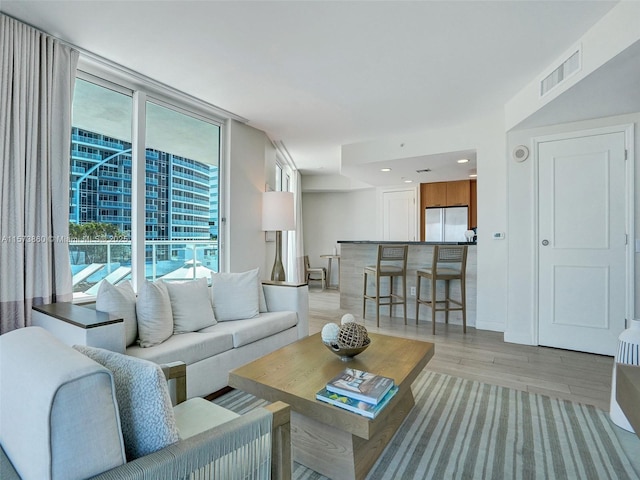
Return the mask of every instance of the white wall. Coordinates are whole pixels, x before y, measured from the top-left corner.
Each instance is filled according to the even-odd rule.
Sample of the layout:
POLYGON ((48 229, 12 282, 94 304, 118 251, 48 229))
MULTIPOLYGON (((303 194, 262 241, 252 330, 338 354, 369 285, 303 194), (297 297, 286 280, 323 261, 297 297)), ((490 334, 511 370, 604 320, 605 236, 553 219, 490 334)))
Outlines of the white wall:
POLYGON ((260 266, 263 279, 269 278, 274 256, 275 243, 265 243, 265 233, 261 230, 262 194, 265 190, 266 176, 272 169, 271 163, 275 161, 275 153, 268 137, 264 132, 233 120, 227 124, 227 153, 225 177, 225 196, 224 215, 227 221, 224 226, 226 234, 223 248, 226 271, 235 272, 245 271, 260 266))
MULTIPOLYGON (((536 306, 535 291, 536 272, 534 263, 537 240, 535 236, 534 173, 537 166, 534 158, 530 158, 523 163, 508 161, 508 219, 510 234, 508 241, 509 248, 508 261, 508 320, 505 332, 505 340, 516 343, 535 344, 537 337, 534 314, 536 306)), ((635 124, 635 159, 628 159, 637 163, 640 152, 640 137, 638 130, 640 123, 640 114, 627 115, 510 132, 507 141, 509 152, 517 145, 527 145, 532 152, 532 141, 534 137, 593 129, 602 127, 635 124)), ((640 238, 640 168, 635 168, 635 238, 640 238)), ((640 254, 635 253, 635 319, 640 315, 640 254)))
MULTIPOLYGON (((305 255, 309 255, 311 266, 327 266, 327 261, 318 257, 323 254, 331 254, 334 247, 341 248, 335 243, 339 240, 376 240, 376 195, 374 187, 364 190, 359 190, 348 192, 302 193, 304 231, 303 235, 305 255)), ((334 284, 337 279, 337 272, 332 275, 334 284)))
POLYGON ((337 192, 341 191, 346 192, 358 189, 367 189, 371 188, 371 185, 359 181, 342 175, 307 175, 302 178, 302 189, 306 192, 321 192, 332 191, 337 192))

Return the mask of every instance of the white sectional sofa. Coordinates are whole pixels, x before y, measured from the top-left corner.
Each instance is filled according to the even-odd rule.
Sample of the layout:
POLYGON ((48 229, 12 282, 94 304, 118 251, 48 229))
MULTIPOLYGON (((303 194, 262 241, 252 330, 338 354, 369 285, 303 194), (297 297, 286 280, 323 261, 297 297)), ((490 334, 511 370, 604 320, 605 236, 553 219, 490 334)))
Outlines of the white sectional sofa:
POLYGON ((309 332, 308 307, 308 285, 276 282, 263 282, 262 288, 266 305, 262 302, 258 316, 237 320, 220 321, 214 325, 192 332, 173 334, 159 344, 145 348, 135 343, 126 346, 125 322, 119 316, 94 310, 92 306, 82 306, 66 304, 56 304, 34 307, 32 324, 49 330, 68 345, 81 344, 114 350, 161 364, 179 361, 187 364, 187 397, 205 396, 228 385, 228 371, 254 360, 274 350, 307 336, 309 332))
POLYGON ((147 348, 133 345, 126 348, 126 354, 162 364, 180 360, 187 364, 187 398, 207 395, 228 385, 228 371, 254 360, 288 344, 309 335, 308 310, 308 287, 304 285, 289 286, 264 284, 263 287, 268 310, 253 318, 220 322, 215 325, 195 332, 173 335, 167 340, 159 345, 147 348))

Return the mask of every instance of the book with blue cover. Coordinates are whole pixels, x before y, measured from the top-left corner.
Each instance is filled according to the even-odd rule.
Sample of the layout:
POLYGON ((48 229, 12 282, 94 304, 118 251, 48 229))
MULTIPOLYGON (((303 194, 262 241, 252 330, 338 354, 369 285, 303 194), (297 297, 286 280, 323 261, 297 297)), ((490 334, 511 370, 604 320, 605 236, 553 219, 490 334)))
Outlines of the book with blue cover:
POLYGON ((325 387, 316 394, 316 398, 321 401, 325 402, 364 416, 372 419, 376 417, 380 412, 389 402, 398 391, 398 387, 394 385, 376 405, 367 402, 361 401, 329 391, 325 387))
POLYGON ((326 388, 328 391, 373 404, 377 404, 394 385, 393 379, 377 375, 352 368, 347 368, 342 372, 327 383, 326 388))

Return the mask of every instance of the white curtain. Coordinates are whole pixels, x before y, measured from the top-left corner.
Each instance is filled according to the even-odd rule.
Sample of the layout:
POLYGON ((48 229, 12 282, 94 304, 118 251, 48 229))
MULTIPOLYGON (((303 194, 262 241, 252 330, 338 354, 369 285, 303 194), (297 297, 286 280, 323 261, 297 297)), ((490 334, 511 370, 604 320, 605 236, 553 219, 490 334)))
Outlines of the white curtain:
POLYGON ((294 282, 301 283, 307 281, 304 277, 304 257, 303 230, 302 207, 302 181, 300 171, 294 170, 292 177, 292 190, 294 194, 295 223, 295 230, 288 232, 288 260, 288 269, 286 277, 290 282, 294 282))
POLYGON ((69 174, 72 95, 79 53, 56 39, 0 13, 0 328, 0 333, 30 325, 32 305, 72 300, 71 274, 67 241, 69 212, 69 174))

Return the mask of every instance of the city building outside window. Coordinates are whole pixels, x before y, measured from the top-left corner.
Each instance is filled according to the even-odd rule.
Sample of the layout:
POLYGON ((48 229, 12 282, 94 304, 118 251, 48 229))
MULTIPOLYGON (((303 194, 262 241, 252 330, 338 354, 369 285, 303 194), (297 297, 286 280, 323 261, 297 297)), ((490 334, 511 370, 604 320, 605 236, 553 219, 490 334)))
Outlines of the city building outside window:
POLYGON ((77 78, 74 94, 71 155, 70 228, 69 244, 75 298, 95 295, 102 281, 116 283, 131 278, 132 269, 131 238, 144 240, 144 277, 150 280, 161 278, 169 280, 208 276, 219 269, 218 235, 219 171, 221 125, 178 111, 151 99, 146 104, 146 116, 144 174, 144 204, 137 205, 136 183, 133 178, 132 151, 132 95, 125 89, 77 78), (144 209, 144 230, 137 231, 131 220, 134 209, 144 209))

